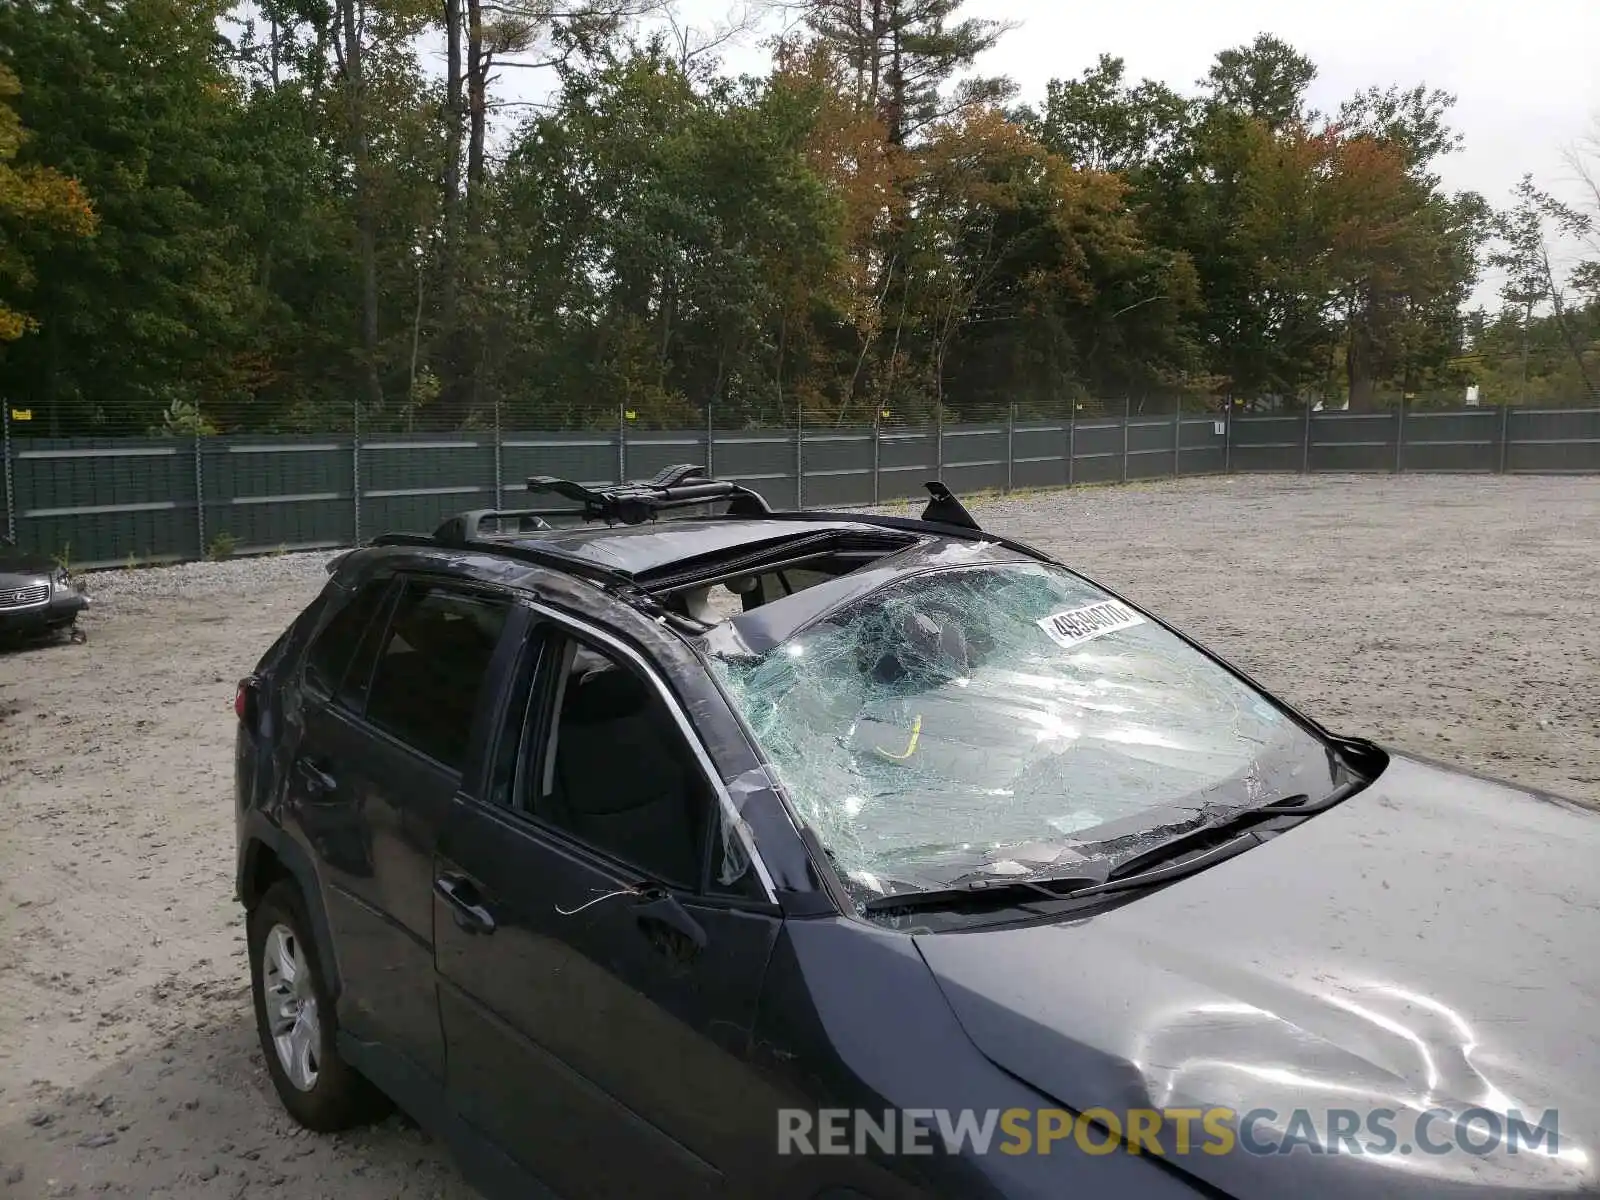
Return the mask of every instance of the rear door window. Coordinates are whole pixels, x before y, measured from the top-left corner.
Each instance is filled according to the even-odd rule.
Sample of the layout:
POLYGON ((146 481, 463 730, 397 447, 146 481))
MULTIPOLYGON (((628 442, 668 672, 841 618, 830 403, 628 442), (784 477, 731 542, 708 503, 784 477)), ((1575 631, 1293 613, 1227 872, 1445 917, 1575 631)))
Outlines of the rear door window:
POLYGON ((370 628, 377 624, 384 609, 392 579, 367 582, 333 614, 313 640, 305 660, 303 680, 306 686, 321 696, 331 697, 339 692, 357 648, 370 628))
POLYGON ((464 768, 479 696, 511 608, 505 598, 425 581, 407 582, 389 621, 374 667, 365 711, 366 721, 423 754, 458 772, 464 768))

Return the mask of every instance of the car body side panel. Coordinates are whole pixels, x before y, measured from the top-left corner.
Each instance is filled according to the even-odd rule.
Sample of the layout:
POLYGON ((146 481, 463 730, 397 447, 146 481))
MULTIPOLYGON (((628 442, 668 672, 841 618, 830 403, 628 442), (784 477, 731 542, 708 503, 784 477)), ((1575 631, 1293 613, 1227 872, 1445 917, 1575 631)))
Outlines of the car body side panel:
POLYGON ((262 656, 253 674, 257 683, 254 725, 239 722, 235 736, 235 897, 248 908, 253 907, 273 876, 283 870, 298 884, 308 912, 330 990, 337 998, 341 984, 337 950, 328 927, 324 891, 311 849, 281 824, 286 765, 298 740, 301 716, 299 698, 294 689, 292 671, 332 599, 336 604, 345 592, 331 580, 262 656))
POLYGON ((429 1132, 449 1146, 464 1177, 488 1200, 562 1200, 520 1166, 504 1146, 484 1136, 451 1108, 439 1081, 421 1072, 414 1064, 382 1043, 359 1041, 341 1029, 337 1043, 342 1057, 429 1132))
MULTIPOLYGON (((952 1118, 969 1109, 977 1119, 1016 1108, 1032 1113, 1059 1105, 1015 1076, 994 1066, 970 1041, 908 937, 842 917, 787 921, 767 975, 756 1032, 755 1056, 785 1107, 815 1113, 822 1109, 862 1110, 877 1120, 887 1111, 947 1110, 952 1118)), ((885 1156, 868 1142, 865 1155, 778 1155, 775 1135, 763 1195, 778 1200, 809 1198, 830 1187, 882 1200, 932 1196, 952 1200, 1053 1200, 1073 1196, 1168 1200, 1216 1194, 1154 1160, 1124 1154, 1091 1156, 1064 1147, 1051 1154, 1006 1154, 997 1149, 1003 1140, 996 1119, 989 1151, 981 1156, 946 1154, 936 1117, 927 1113, 934 1153, 885 1156)))
MULTIPOLYGON (((443 1021, 449 1043, 449 1096, 470 1123, 500 1139, 523 1164, 556 1190, 598 1197, 744 1196, 757 1180, 738 1176, 739 1166, 769 1131, 749 1090, 760 1085, 748 1063, 748 1041, 765 966, 782 920, 777 906, 763 900, 705 900, 681 892, 683 911, 705 934, 698 951, 659 922, 649 899, 628 891, 639 878, 541 824, 502 807, 463 797, 454 805, 439 844, 436 877, 491 915, 492 929, 464 918, 460 905, 436 891, 435 926, 443 1021)), ((520 715, 526 692, 501 707, 520 715)), ((591 611, 585 626, 605 625, 591 611)))
POLYGON ((776 914, 684 905, 706 933, 707 947, 691 960, 679 960, 657 948, 639 921, 639 899, 615 894, 618 880, 507 817, 474 804, 457 811, 442 846, 441 873, 469 879, 498 925, 491 936, 462 930, 444 900, 436 901, 442 1016, 450 1045, 450 1096, 472 1123, 499 1137, 533 1172, 558 1191, 595 1196, 740 1196, 754 1180, 729 1177, 749 1155, 749 1143, 768 1135, 746 1051, 760 983, 780 919, 776 914))
MULTIPOLYGON (((369 727, 356 715, 299 687, 301 663, 314 638, 363 584, 393 576, 397 565, 440 568, 437 559, 357 552, 347 556, 331 581, 257 667, 261 685, 256 731, 240 729, 236 769, 239 816, 238 892, 250 904, 261 889, 255 884, 256 864, 274 858, 298 880, 319 931, 321 957, 335 978, 340 1021, 354 1035, 406 1056, 416 1068, 442 1082, 444 1058, 432 964, 432 857, 438 826, 461 782, 461 777, 369 727)), ((469 748, 469 769, 482 747, 476 739, 469 748)))
POLYGON ((329 922, 340 956, 343 985, 338 1005, 340 1023, 358 1037, 389 1042, 430 1074, 443 1077, 444 1051, 432 974, 431 858, 437 829, 459 784, 457 776, 331 707, 309 718, 300 763, 312 760, 338 784, 330 793, 308 786, 303 776, 292 772, 286 814, 314 849, 324 875, 329 922))

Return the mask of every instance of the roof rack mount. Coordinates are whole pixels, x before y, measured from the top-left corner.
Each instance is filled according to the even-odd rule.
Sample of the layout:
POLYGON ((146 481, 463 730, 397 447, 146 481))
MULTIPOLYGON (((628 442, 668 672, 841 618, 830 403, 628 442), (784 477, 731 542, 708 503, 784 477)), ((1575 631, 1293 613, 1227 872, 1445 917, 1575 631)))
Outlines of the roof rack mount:
MULTIPOLYGON (((472 510, 452 516, 437 527, 432 540, 445 545, 464 546, 479 541, 482 525, 517 519, 519 534, 552 528, 545 518, 579 518, 585 521, 602 520, 610 524, 636 525, 653 520, 662 512, 728 501, 729 517, 770 517, 774 512, 760 494, 736 482, 711 479, 702 467, 693 463, 670 466, 650 479, 595 487, 551 476, 530 476, 526 484, 530 492, 555 495, 575 503, 576 507, 503 510, 493 509, 472 510)), ((930 481, 924 484, 931 497, 921 516, 921 521, 980 531, 978 523, 942 482, 930 481)))
POLYGON ((433 539, 441 543, 454 546, 463 545, 479 538, 482 525, 512 519, 518 520, 518 532, 528 532, 551 529, 544 517, 570 515, 570 509, 534 509, 512 510, 480 509, 468 511, 449 517, 434 530, 433 539))
POLYGON ((549 476, 530 476, 527 485, 530 492, 555 494, 579 504, 576 510, 565 510, 565 515, 581 516, 584 520, 602 520, 609 524, 636 525, 655 518, 660 512, 728 501, 730 516, 763 516, 773 511, 762 496, 738 483, 711 479, 700 465, 682 464, 668 467, 649 480, 621 483, 599 488, 549 476))
POLYGON ((922 513, 921 520, 949 525, 981 532, 981 527, 955 495, 940 481, 928 481, 924 485, 930 495, 930 501, 922 513))

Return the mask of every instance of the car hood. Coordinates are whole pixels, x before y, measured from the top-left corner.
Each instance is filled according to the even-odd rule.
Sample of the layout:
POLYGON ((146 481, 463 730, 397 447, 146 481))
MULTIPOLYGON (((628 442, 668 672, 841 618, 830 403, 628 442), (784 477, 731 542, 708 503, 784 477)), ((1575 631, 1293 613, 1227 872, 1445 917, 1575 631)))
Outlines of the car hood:
POLYGON ((25 552, 7 547, 0 550, 0 589, 12 586, 33 583, 53 575, 57 568, 55 561, 46 555, 25 552))
MULTIPOLYGON (((1259 847, 1191 878, 1092 918, 1044 926, 917 936, 918 947, 970 1038, 992 1061, 1070 1109, 1230 1108, 1234 1129, 1251 1109, 1278 1114, 1249 1123, 1256 1153, 1189 1153, 1181 1167, 1234 1196, 1492 1197, 1594 1192, 1600 1169, 1600 813, 1397 755, 1377 782, 1348 801, 1259 847), (1558 1144, 1488 1152, 1330 1153, 1300 1145, 1290 1153, 1268 1153, 1298 1109, 1323 1131, 1330 1110, 1355 1110, 1363 1123, 1358 1144, 1382 1144, 1364 1126, 1373 1110, 1392 1110, 1396 1144, 1411 1147, 1417 1114, 1440 1107, 1458 1114, 1477 1106, 1537 1124, 1549 1109, 1558 1113, 1558 1144)), ((1432 1144, 1452 1142, 1452 1122, 1438 1120, 1425 1130, 1432 1144)), ((1159 1138, 1167 1157, 1175 1157, 1171 1124, 1159 1138)))

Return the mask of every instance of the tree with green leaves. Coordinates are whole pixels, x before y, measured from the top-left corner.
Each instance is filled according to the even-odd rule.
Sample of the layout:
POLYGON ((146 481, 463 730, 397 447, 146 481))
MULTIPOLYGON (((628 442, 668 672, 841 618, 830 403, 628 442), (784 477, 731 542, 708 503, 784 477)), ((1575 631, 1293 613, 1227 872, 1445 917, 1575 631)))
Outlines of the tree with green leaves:
POLYGON ((1157 393, 1280 404, 1347 396, 1357 407, 1454 390, 1472 374, 1494 396, 1520 377, 1530 399, 1592 388, 1600 253, 1564 276, 1545 248, 1560 238, 1592 239, 1599 213, 1559 206, 1531 182, 1498 223, 1493 261, 1509 278, 1501 312, 1463 318, 1491 220, 1483 200, 1443 189, 1438 160, 1458 146, 1447 95, 1419 84, 1367 89, 1322 116, 1307 101, 1315 64, 1272 35, 1224 50, 1192 90, 1134 78, 1109 54, 1027 106, 1003 107, 1015 88, 980 71, 1006 23, 967 14, 958 0, 810 0, 764 74, 732 80, 714 60, 725 33, 695 35, 668 0, 257 0, 11 0, 1 11, 0 152, 0 389, 34 398, 44 433, 341 429, 613 425, 621 412, 650 425, 949 420, 1157 393), (548 98, 511 101, 505 78, 541 69, 555 86, 548 98))
POLYGON ((953 97, 945 90, 957 76, 973 67, 981 55, 996 44, 1009 26, 995 20, 957 16, 964 0, 808 0, 806 24, 855 73, 857 95, 879 116, 889 144, 904 147, 935 122, 954 113, 963 104, 999 101, 1012 89, 1006 80, 967 78, 953 97))
POLYGON ((12 103, 22 88, 11 68, 0 60, 0 345, 37 330, 37 322, 21 307, 37 279, 25 243, 45 237, 83 238, 92 234, 96 226, 95 212, 79 182, 46 165, 13 165, 28 135, 12 103))
POLYGON ((1523 376, 1525 382, 1530 342, 1530 328, 1535 310, 1548 305, 1552 327, 1560 333, 1586 395, 1600 396, 1589 360, 1593 350, 1581 333, 1581 323, 1571 315, 1566 281, 1557 275, 1550 249, 1551 233, 1573 240, 1583 239, 1594 227, 1589 217, 1538 188, 1530 176, 1524 176, 1514 191, 1516 204, 1496 218, 1495 228, 1498 244, 1489 256, 1489 264, 1506 272, 1500 296, 1521 316, 1523 376))
POLYGON ((239 191, 232 136, 237 96, 216 34, 217 7, 194 0, 18 0, 0 9, 0 41, 21 84, 17 108, 30 134, 16 161, 21 167, 51 168, 77 180, 93 200, 101 231, 93 238, 26 237, 21 250, 36 263, 30 304, 40 335, 14 344, 0 367, 0 387, 37 397, 50 432, 91 424, 109 431, 143 431, 175 400, 201 400, 227 386, 225 351, 250 311, 240 300, 248 279, 235 254, 227 207, 239 191))
POLYGON ((1273 134, 1311 119, 1305 107, 1306 94, 1318 71, 1313 61, 1276 36, 1261 34, 1249 44, 1220 51, 1200 86, 1214 107, 1260 122, 1273 134))
POLYGON ((1146 79, 1133 86, 1125 82, 1125 60, 1104 54, 1077 79, 1049 81, 1043 111, 1024 110, 1020 117, 1034 128, 1041 142, 1079 168, 1136 175, 1167 159, 1190 133, 1197 103, 1164 84, 1146 79))

